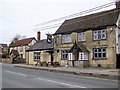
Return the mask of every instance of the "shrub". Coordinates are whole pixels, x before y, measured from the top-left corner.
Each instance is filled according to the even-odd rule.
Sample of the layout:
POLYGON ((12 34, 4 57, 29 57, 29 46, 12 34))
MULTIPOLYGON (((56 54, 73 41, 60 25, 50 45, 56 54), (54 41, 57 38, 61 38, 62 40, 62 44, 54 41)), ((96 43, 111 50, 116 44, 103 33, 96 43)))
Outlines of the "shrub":
POLYGON ((7 58, 7 55, 6 54, 2 54, 2 58, 7 58))

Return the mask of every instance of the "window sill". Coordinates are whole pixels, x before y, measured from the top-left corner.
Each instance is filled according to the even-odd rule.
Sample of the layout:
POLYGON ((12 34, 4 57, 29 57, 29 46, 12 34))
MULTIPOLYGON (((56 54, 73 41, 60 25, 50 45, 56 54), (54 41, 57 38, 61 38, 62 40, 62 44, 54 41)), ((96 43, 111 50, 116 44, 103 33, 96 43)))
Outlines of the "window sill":
POLYGON ((83 43, 87 41, 85 41, 78 41, 78 43, 83 43))
POLYGON ((40 61, 40 59, 34 59, 34 61, 40 61))
POLYGON ((94 58, 91 60, 107 60, 107 58, 94 58))
POLYGON ((94 40, 93 38, 93 41, 104 41, 108 39, 102 39, 94 40))
POLYGON ((81 61, 90 61, 88 60, 78 60, 81 61))
POLYGON ((60 43, 63 44, 71 44, 73 42, 69 42, 67 43, 60 43))
POLYGON ((60 59, 63 60, 69 60, 67 59, 60 59))

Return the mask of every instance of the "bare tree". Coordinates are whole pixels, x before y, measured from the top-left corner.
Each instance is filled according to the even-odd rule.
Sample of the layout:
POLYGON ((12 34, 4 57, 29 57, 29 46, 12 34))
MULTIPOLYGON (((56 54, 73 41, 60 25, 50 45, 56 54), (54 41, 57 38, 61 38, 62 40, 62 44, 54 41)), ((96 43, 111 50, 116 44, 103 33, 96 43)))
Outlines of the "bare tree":
POLYGON ((21 39, 23 39, 27 36, 22 36, 19 34, 17 34, 12 38, 11 43, 15 43, 17 41, 21 39))

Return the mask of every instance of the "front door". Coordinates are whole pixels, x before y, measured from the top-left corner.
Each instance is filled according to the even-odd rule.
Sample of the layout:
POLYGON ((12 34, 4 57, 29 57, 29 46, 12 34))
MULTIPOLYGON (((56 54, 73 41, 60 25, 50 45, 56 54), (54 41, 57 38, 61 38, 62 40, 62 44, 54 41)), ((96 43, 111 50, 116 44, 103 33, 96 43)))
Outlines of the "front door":
POLYGON ((120 68, 120 54, 118 54, 116 55, 117 59, 116 57, 117 61, 116 64, 116 68, 120 68))
POLYGON ((78 65, 77 61, 78 63, 78 54, 79 56, 78 51, 77 51, 73 53, 74 57, 74 60, 72 60, 72 66, 74 67, 78 66, 77 63, 78 65))
POLYGON ((51 54, 51 67, 53 64, 53 51, 51 54))

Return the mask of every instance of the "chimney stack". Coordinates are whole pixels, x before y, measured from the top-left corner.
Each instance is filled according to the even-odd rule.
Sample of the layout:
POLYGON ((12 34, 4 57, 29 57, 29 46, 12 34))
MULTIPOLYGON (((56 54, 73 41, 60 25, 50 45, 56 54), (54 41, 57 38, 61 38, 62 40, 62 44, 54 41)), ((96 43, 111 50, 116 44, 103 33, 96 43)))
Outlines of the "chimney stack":
POLYGON ((41 37, 40 33, 41 34, 38 30, 37 35, 37 41, 41 40, 40 39, 40 35, 41 37))
POLYGON ((116 0, 116 8, 120 8, 120 0, 116 0))

